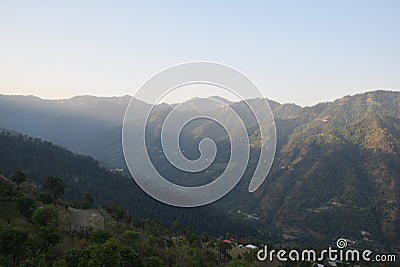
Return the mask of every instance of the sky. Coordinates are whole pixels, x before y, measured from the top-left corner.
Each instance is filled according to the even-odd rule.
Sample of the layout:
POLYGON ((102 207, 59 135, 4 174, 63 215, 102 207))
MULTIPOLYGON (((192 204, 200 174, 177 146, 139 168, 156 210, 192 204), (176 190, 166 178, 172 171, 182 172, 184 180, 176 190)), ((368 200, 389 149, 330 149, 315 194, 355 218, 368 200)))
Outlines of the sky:
MULTIPOLYGON (((147 79, 169 66, 192 61, 209 61, 225 64, 242 72, 255 82, 266 97, 282 103, 293 102, 304 106, 332 100, 346 95, 378 89, 400 90, 400 1, 375 0, 297 1, 124 1, 10 1, 0 0, 0 94, 12 94, 33 95, 49 99, 67 98, 78 95, 118 96, 127 94, 132 95, 147 79)), ((178 94, 172 101, 178 101, 187 96, 178 94)))

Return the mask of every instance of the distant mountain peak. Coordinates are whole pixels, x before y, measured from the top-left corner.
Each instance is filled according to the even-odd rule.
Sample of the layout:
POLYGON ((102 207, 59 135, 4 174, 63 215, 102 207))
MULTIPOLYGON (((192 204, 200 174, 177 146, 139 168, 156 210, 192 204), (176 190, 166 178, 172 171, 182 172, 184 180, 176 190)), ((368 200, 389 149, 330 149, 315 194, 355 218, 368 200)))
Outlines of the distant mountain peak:
POLYGON ((214 99, 219 101, 225 104, 229 105, 233 103, 233 102, 226 99, 222 97, 218 96, 211 96, 208 98, 213 99, 214 99))

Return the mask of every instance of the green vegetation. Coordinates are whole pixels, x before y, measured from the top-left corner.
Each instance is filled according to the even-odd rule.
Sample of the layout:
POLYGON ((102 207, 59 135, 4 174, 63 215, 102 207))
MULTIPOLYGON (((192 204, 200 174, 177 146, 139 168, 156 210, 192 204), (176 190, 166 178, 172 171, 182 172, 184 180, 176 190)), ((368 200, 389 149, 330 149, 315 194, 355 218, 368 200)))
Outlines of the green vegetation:
POLYGON ((50 190, 50 196, 55 199, 56 199, 64 193, 65 188, 64 181, 61 179, 57 177, 53 176, 49 176, 45 179, 44 183, 44 187, 50 190))
MULTIPOLYGON (((189 229, 183 228, 175 221, 169 229, 161 227, 157 221, 130 217, 122 207, 114 205, 107 206, 104 214, 107 224, 75 225, 78 221, 74 220, 74 212, 85 210, 72 209, 70 205, 75 205, 55 198, 50 204, 46 204, 41 201, 41 194, 28 185, 19 189, 4 177, 0 177, 0 203, 6 203, 15 209, 19 209, 19 213, 14 213, 6 218, 0 215, 0 266, 12 267, 16 266, 27 267, 84 267, 88 266, 123 267, 194 266, 264 267, 295 267, 299 266, 310 267, 314 264, 310 262, 280 262, 276 259, 271 262, 258 262, 256 256, 257 250, 253 250, 234 244, 230 244, 214 237, 194 235, 189 229)), ((227 233, 224 238, 235 239, 232 234, 227 233)), ((367 266, 390 266, 371 263, 367 266)), ((97 210, 91 209, 88 214, 93 214, 97 210)), ((89 220, 91 216, 85 217, 83 223, 89 220)), ((261 244, 256 240, 252 240, 256 243, 261 244)))
POLYGON ((125 175, 108 170, 102 167, 93 158, 76 154, 45 141, 7 132, 0 132, 0 169, 8 178, 21 168, 32 183, 43 186, 46 190, 41 193, 40 200, 45 203, 50 203, 62 195, 62 199, 74 202, 74 206, 78 208, 104 206, 115 203, 128 210, 130 215, 135 217, 148 218, 159 220, 164 227, 169 227, 174 221, 178 221, 184 227, 189 227, 199 234, 211 234, 217 236, 227 232, 231 232, 240 235, 253 235, 250 233, 257 233, 251 225, 229 218, 225 213, 218 210, 212 205, 195 209, 182 209, 163 204, 150 197, 140 189, 134 181, 125 175))
MULTIPOLYGON (((248 266, 248 261, 253 262, 257 258, 231 261, 231 257, 227 253, 230 246, 211 237, 193 235, 190 230, 181 227, 176 222, 170 230, 161 227, 158 222, 144 219, 136 219, 129 216, 125 210, 115 205, 107 205, 105 215, 106 225, 96 224, 91 227, 79 226, 75 227, 69 206, 75 204, 55 199, 50 204, 46 204, 41 201, 39 192, 26 185, 19 190, 2 176, 0 180, 1 199, 0 203, 6 203, 20 213, 14 213, 7 217, 0 216, 0 266, 29 266, 42 267, 69 266, 73 267, 84 266, 105 266, 109 267, 116 266, 126 267, 131 266, 229 266, 233 264, 240 266, 248 266)), ((53 177, 51 179, 59 184, 61 179, 53 177)), ((85 193, 86 202, 91 198, 85 193)))
POLYGON ((11 180, 17 184, 17 187, 19 191, 20 185, 20 184, 26 181, 26 177, 25 175, 22 171, 18 171, 12 176, 11 180))
MULTIPOLYGON (((159 226, 151 224, 157 231, 171 227, 170 233, 176 236, 205 235, 219 236, 229 232, 238 238, 245 237, 263 239, 282 246, 309 246, 324 247, 334 244, 339 237, 345 237, 356 242, 357 246, 373 249, 377 251, 398 253, 400 246, 400 191, 399 187, 400 167, 400 93, 377 91, 342 98, 330 103, 323 103, 310 107, 301 107, 270 102, 276 121, 278 142, 275 160, 270 173, 261 188, 253 194, 248 194, 248 183, 256 165, 260 142, 259 132, 254 121, 243 103, 233 103, 232 107, 243 117, 250 137, 251 153, 248 167, 242 180, 226 197, 208 206, 194 209, 175 208, 160 203, 149 197, 123 172, 105 168, 91 157, 78 155, 45 141, 6 131, 0 133, 0 170, 9 178, 21 169, 28 178, 28 182, 45 189, 34 197, 26 191, 27 182, 14 180, 20 190, 16 190, 12 185, 6 185, 1 189, 0 215, 8 224, 17 216, 30 223, 38 205, 62 205, 63 201, 69 201, 75 209, 107 207, 106 211, 114 216, 114 220, 121 221, 127 212, 134 217, 160 221, 159 226), (45 186, 49 176, 61 177, 65 186, 54 181, 45 186), (361 231, 370 233, 365 237, 361 231), (189 235, 187 227, 193 231, 189 235), (18 195, 9 195, 11 191, 18 195)), ((214 163, 204 176, 203 172, 191 180, 186 180, 187 176, 168 165, 160 147, 159 137, 161 124, 171 107, 163 105, 150 124, 148 140, 151 159, 167 177, 179 184, 210 180, 223 171, 229 156, 229 141, 215 124, 202 122, 188 126, 182 133, 182 146, 187 156, 195 158, 198 154, 196 143, 210 133, 216 135, 218 154, 214 163)), ((115 167, 123 168, 120 127, 116 126, 100 135, 99 139, 93 138, 94 156, 107 159, 109 164, 120 162, 115 167)), ((108 238, 113 238, 125 246, 129 243, 122 234, 117 236, 112 232, 93 233, 94 245, 103 244, 108 238)), ((142 263, 157 265, 158 256, 152 255, 142 263)), ((47 229, 41 229, 43 238, 52 237, 47 229)), ((132 232, 141 234, 138 228, 132 227, 132 232)), ((104 225, 109 226, 110 220, 104 219, 104 225)), ((79 128, 84 133, 89 129, 79 128)), ((82 142, 81 135, 75 135, 82 142)), ((252 100, 256 106, 258 100, 252 100)))

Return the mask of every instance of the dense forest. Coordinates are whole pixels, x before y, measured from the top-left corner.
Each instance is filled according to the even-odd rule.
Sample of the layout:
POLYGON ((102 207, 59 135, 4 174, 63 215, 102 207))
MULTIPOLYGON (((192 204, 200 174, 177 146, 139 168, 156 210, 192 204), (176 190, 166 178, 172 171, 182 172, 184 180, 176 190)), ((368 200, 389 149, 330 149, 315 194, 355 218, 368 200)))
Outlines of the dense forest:
POLYGON ((132 216, 156 219, 160 221, 164 226, 168 226, 177 220, 182 226, 190 227, 194 232, 212 234, 218 236, 228 232, 240 236, 252 236, 256 232, 252 226, 229 217, 212 206, 201 207, 197 209, 171 207, 155 200, 143 192, 131 178, 118 172, 101 167, 99 162, 88 156, 79 155, 45 141, 2 130, 0 134, 0 171, 8 177, 20 169, 29 177, 29 182, 34 184, 40 188, 43 184, 46 177, 50 175, 59 177, 64 180, 66 187, 63 197, 70 201, 80 201, 85 192, 90 193, 99 205, 115 203, 126 208, 132 216))
POLYGON ((256 257, 250 257, 251 251, 247 252, 246 260, 234 260, 227 254, 228 246, 220 240, 211 237, 194 235, 189 229, 182 227, 176 220, 169 229, 161 227, 158 222, 146 219, 135 219, 128 215, 125 209, 115 205, 108 205, 103 208, 93 209, 93 198, 87 193, 82 197, 82 201, 70 203, 60 199, 65 187, 62 179, 52 176, 45 178, 44 191, 38 191, 32 186, 25 182, 27 178, 24 173, 19 171, 12 176, 13 183, 1 175, 0 180, 0 266, 72 266, 211 266, 235 266, 240 263, 240 266, 250 266, 256 257), (84 212, 84 207, 92 215, 82 218, 87 221, 95 213, 102 211, 100 220, 89 227, 78 222, 71 223, 74 213, 84 212))
MULTIPOLYGON (((123 267, 199 266, 213 266, 248 267, 252 266, 267 267, 309 267, 314 266, 316 262, 280 262, 275 258, 271 261, 266 262, 258 261, 256 255, 258 250, 244 247, 247 243, 251 242, 259 247, 264 246, 261 241, 237 237, 229 233, 218 238, 206 235, 196 235, 190 229, 183 227, 176 221, 167 228, 163 227, 156 221, 131 217, 123 207, 112 204, 102 207, 94 203, 93 198, 88 192, 83 195, 81 201, 73 202, 66 201, 61 198, 66 188, 63 180, 54 176, 49 176, 44 179, 43 190, 38 190, 26 181, 30 179, 21 171, 17 171, 9 180, 0 174, 0 266, 11 267, 15 266, 28 267, 82 267, 86 266, 123 267)), ((396 266, 389 264, 364 263, 368 266, 396 266)), ((337 267, 354 265, 338 263, 337 267)), ((272 250, 277 247, 269 245, 272 250)), ((325 259, 320 263, 326 263, 325 259)))

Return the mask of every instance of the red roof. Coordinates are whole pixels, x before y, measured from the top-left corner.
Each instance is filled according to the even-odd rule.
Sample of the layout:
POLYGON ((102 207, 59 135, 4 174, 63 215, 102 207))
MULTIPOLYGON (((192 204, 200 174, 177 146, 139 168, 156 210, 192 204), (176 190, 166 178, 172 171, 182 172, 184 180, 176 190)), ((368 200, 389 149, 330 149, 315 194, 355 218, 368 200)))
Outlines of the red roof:
POLYGON ((230 243, 228 244, 232 243, 232 240, 228 240, 226 239, 222 241, 225 243, 230 243))

